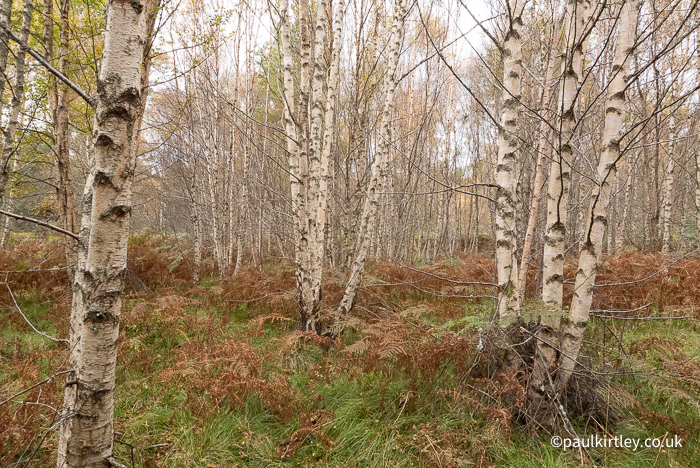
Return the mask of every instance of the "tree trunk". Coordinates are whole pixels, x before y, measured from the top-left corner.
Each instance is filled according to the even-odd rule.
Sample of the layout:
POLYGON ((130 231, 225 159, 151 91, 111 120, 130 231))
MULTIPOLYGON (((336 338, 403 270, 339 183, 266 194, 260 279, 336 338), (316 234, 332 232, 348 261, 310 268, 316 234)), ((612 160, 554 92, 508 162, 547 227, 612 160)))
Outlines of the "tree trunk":
MULTIPOLYGON (((700 137, 695 136, 695 144, 693 149, 695 156, 696 169, 695 180, 697 184, 695 191, 696 219, 697 236, 698 236, 697 246, 700 248, 700 137)), ((697 62, 696 67, 696 84, 698 87, 698 99, 700 102, 700 30, 696 30, 696 37, 697 62)), ((700 111, 696 117, 696 123, 700 118, 700 111)), ((698 109, 700 110, 700 103, 699 101, 698 109)))
POLYGON ((564 17, 555 19, 547 66, 543 83, 543 90, 540 107, 543 117, 539 126, 539 139, 537 149, 537 159, 531 208, 528 219, 519 274, 514 295, 516 300, 516 306, 519 310, 523 304, 531 255, 535 229, 537 222, 544 175, 544 165, 545 155, 549 154, 548 138, 551 133, 547 120, 545 120, 550 98, 550 92, 553 82, 554 69, 557 55, 557 47, 564 17))
POLYGON ((122 295, 126 266, 131 208, 131 187, 135 172, 139 127, 145 103, 144 74, 146 83, 149 69, 147 56, 158 2, 154 0, 146 5, 110 0, 107 5, 107 23, 102 64, 98 84, 90 171, 85 187, 78 262, 73 288, 74 292, 70 326, 69 376, 67 380, 58 448, 58 467, 105 467, 112 455, 114 435, 113 421, 117 344, 122 295))
POLYGON ((310 85, 310 113, 308 146, 307 155, 308 161, 307 196, 304 231, 308 236, 303 257, 308 262, 306 266, 307 275, 304 279, 301 293, 304 300, 304 305, 301 311, 299 329, 319 332, 318 323, 320 309, 321 285, 325 244, 321 224, 325 225, 325 206, 321 212, 320 202, 326 199, 326 194, 321 196, 322 166, 326 165, 324 147, 324 105, 325 63, 323 59, 326 36, 326 17, 327 1, 317 0, 316 21, 314 37, 313 64, 310 85), (318 219, 321 215, 324 219, 318 219))
MULTIPOLYGON (((8 216, 5 216, 3 229, 2 236, 0 240, 0 250, 4 250, 7 244, 10 235, 12 218, 8 216)), ((4 211, 12 212, 14 208, 14 185, 10 185, 9 189, 6 193, 4 207, 4 211)), ((18 164, 16 157, 13 163, 13 172, 17 172, 18 164)))
POLYGON ((557 359, 556 342, 558 337, 563 297, 563 274, 566 237, 566 220, 569 184, 571 173, 572 142, 576 125, 576 102, 582 79, 584 44, 584 30, 586 11, 591 5, 585 0, 570 0, 566 12, 566 31, 565 35, 568 39, 567 52, 562 65, 561 90, 559 104, 561 122, 557 155, 552 161, 547 196, 547 214, 542 273, 542 298, 548 310, 540 318, 542 326, 538 332, 536 355, 533 365, 533 372, 529 383, 528 396, 537 412, 541 412, 542 416, 535 416, 547 425, 555 414, 548 402, 550 394, 546 386, 557 359))
POLYGON ((195 161, 190 161, 191 169, 191 184, 189 189, 191 204, 191 220, 193 225, 194 239, 194 268, 192 280, 194 284, 199 284, 200 278, 202 259, 202 237, 203 233, 202 222, 202 215, 200 211, 200 201, 198 195, 198 190, 197 167, 195 161))
POLYGON ((662 214, 661 214, 663 230, 662 241, 662 255, 668 255, 670 251, 671 222, 674 174, 675 152, 676 145, 675 141, 676 137, 676 123, 673 108, 669 116, 669 127, 668 160, 664 174, 664 178, 662 184, 662 214))
MULTIPOLYGON (((543 280, 542 293, 545 304, 561 310, 563 297, 563 280, 564 254, 566 247, 566 222, 569 186, 571 175, 572 142, 576 125, 576 106, 578 94, 581 85, 585 44, 584 28, 590 3, 586 0, 570 0, 567 9, 567 25, 566 36, 570 41, 567 47, 567 53, 563 65, 560 102, 561 116, 561 128, 556 158, 552 160, 548 189, 547 217, 543 263, 543 280)), ((557 327, 556 320, 551 326, 557 327)))
POLYGON ((596 274, 608 218, 607 209, 609 203, 611 185, 616 176, 616 165, 620 157, 620 144, 623 137, 622 115, 626 108, 627 70, 636 37, 636 29, 640 6, 640 0, 629 0, 623 4, 619 22, 618 40, 616 45, 612 79, 609 86, 603 134, 603 150, 597 169, 597 179, 591 199, 591 205, 587 218, 587 228, 579 260, 571 309, 562 335, 560 365, 557 377, 557 392, 562 394, 574 369, 588 321, 593 296, 596 274))
POLYGON ((617 217, 617 226, 616 228, 617 232, 615 242, 616 242, 615 251, 618 255, 624 252, 626 236, 627 224, 626 220, 627 218, 631 201, 630 198, 634 174, 632 161, 629 161, 625 166, 627 169, 626 177, 623 178, 625 184, 623 204, 622 207, 622 211, 617 217))
MULTIPOLYGON (((50 84, 49 103, 53 116, 53 136, 54 146, 53 150, 56 160, 58 181, 56 189, 62 227, 71 232, 78 233, 78 228, 70 161, 70 135, 68 106, 69 92, 69 87, 62 82, 58 82, 53 75, 49 75, 50 84)), ((61 0, 60 5, 59 38, 60 42, 58 70, 66 77, 68 73, 67 60, 69 53, 69 16, 70 0, 61 0)), ((44 43, 48 60, 54 60, 53 33, 53 0, 45 0, 44 7, 44 43)), ((74 276, 74 268, 77 261, 77 248, 73 239, 64 237, 63 241, 69 275, 72 283, 74 276)))
POLYGON ((400 49, 403 38, 404 22, 407 15, 409 5, 407 0, 397 0, 392 21, 392 27, 388 53, 388 63, 384 85, 386 94, 384 99, 377 151, 371 167, 371 172, 360 222, 360 226, 350 275, 338 307, 336 321, 333 334, 339 333, 343 328, 343 324, 352 308, 361 280, 371 240, 371 236, 375 229, 379 199, 383 187, 384 175, 387 169, 392 133, 392 115, 394 103, 394 95, 397 83, 396 71, 398 64, 400 49))
POLYGON ((295 229, 294 239, 297 289, 299 297, 299 329, 320 332, 318 321, 320 312, 321 284, 325 251, 325 235, 329 163, 333 140, 333 131, 344 8, 344 2, 340 2, 334 16, 334 36, 330 75, 326 89, 324 52, 326 37, 327 9, 328 3, 324 0, 316 3, 316 22, 313 36, 314 46, 312 52, 309 28, 309 6, 306 0, 299 2, 299 16, 301 47, 301 73, 298 102, 295 102, 291 38, 288 0, 282 0, 280 11, 280 27, 283 58, 284 116, 289 156, 290 182, 292 197, 292 213, 295 229), (324 117, 324 103, 327 110, 324 117))
POLYGON ((503 75, 503 106, 499 131, 498 156, 496 171, 497 197, 496 202, 496 251, 497 281, 499 290, 497 314, 503 326, 510 320, 517 315, 514 306, 513 288, 517 278, 515 201, 517 152, 519 145, 518 125, 521 103, 521 96, 523 25, 522 18, 524 2, 516 0, 508 0, 508 9, 510 16, 502 47, 504 64, 503 75))
MULTIPOLYGON (((306 322, 306 317, 310 311, 309 307, 313 308, 313 304, 308 302, 309 290, 307 286, 309 272, 306 258, 306 249, 308 249, 308 237, 306 229, 306 198, 305 171, 301 160, 306 157, 302 153, 302 145, 300 140, 304 138, 304 133, 301 128, 302 120, 302 109, 306 104, 301 101, 298 106, 295 99, 294 78, 294 59, 292 50, 288 0, 280 0, 280 40, 282 48, 283 64, 283 79, 284 121, 289 164, 291 200, 294 236, 293 236, 296 282, 299 299, 300 318, 299 322, 303 327, 306 322), (298 107, 300 112, 295 112, 298 107)), ((306 53, 306 45, 303 46, 302 62, 306 60, 306 65, 302 64, 302 80, 308 64, 309 57, 306 53)), ((303 21, 299 21, 303 31, 306 26, 303 21)))
POLYGON ((25 62, 27 50, 27 43, 29 36, 33 10, 33 0, 25 0, 23 10, 21 29, 20 36, 21 44, 18 44, 18 51, 15 58, 15 81, 7 125, 4 130, 2 151, 0 155, 0 197, 4 197, 6 188, 9 178, 9 162, 16 150, 16 143, 15 138, 17 130, 20 113, 24 98, 25 68, 25 62))
MULTIPOLYGON (((7 61, 10 49, 9 44, 9 36, 7 32, 4 28, 0 28, 0 108, 2 104, 2 97, 4 94, 4 89, 6 82, 7 61)), ((0 22, 9 26, 10 24, 12 5, 12 0, 2 0, 0 4, 0 22)))

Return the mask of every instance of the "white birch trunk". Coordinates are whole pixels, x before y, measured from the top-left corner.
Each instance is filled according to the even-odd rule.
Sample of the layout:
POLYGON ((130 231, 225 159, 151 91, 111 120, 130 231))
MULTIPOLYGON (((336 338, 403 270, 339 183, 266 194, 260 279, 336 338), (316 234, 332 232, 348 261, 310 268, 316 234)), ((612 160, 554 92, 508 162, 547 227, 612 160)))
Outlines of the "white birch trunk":
MULTIPOLYGON (((62 227, 70 232, 77 233, 79 229, 75 205, 73 185, 70 162, 70 136, 68 103, 69 99, 69 87, 50 75, 50 84, 49 102, 53 117, 53 127, 54 151, 58 176, 57 195, 62 227)), ((69 40, 69 18, 70 0, 61 0, 59 6, 60 19, 59 26, 59 56, 58 71, 67 76, 68 72, 69 40)), ((53 33, 52 0, 45 0, 44 9, 45 36, 44 41, 48 59, 53 60, 53 33)), ((69 275, 72 283, 74 275, 73 268, 77 260, 77 250, 74 240, 66 237, 63 241, 69 275)))
POLYGON ((542 325, 539 330, 532 375, 529 382, 528 396, 539 419, 548 425, 556 413, 549 403, 551 395, 548 383, 550 375, 556 366, 558 354, 554 344, 558 341, 563 297, 563 282, 564 254, 566 245, 566 221, 569 185, 571 175, 572 141, 576 124, 576 102, 582 79, 584 46, 583 40, 586 11, 590 5, 586 0, 569 0, 565 16, 567 45, 567 53, 563 60, 559 102, 561 128, 557 153, 551 164, 547 196, 547 214, 543 260, 542 289, 542 298, 547 308, 546 312, 539 317, 542 325))
POLYGON ((307 330, 312 324, 310 318, 316 315, 319 304, 312 287, 312 253, 315 249, 315 239, 310 230, 309 221, 310 217, 309 194, 311 164, 309 158, 310 135, 309 122, 309 103, 311 99, 314 70, 311 41, 309 29, 310 17, 310 9, 309 0, 299 0, 298 14, 299 22, 299 35, 301 43, 301 66, 299 90, 299 99, 296 118, 297 130, 298 170, 296 176, 300 181, 300 190, 297 209, 299 215, 297 229, 298 240, 297 245, 297 285, 300 302, 300 314, 298 327, 303 330, 307 330))
POLYGON ((188 163, 188 172, 186 181, 190 200, 190 218, 193 226, 194 244, 194 268, 192 278, 193 284, 198 284, 200 280, 201 267, 202 263, 202 237, 203 233, 202 224, 202 214, 200 210, 200 205, 201 197, 198 195, 200 190, 198 176, 197 161, 195 157, 190 157, 188 163))
POLYGON ((513 288, 517 279, 516 240, 515 193, 517 180, 516 171, 517 152, 519 145, 518 125, 521 103, 521 97, 523 25, 522 18, 524 2, 520 0, 508 0, 508 9, 510 16, 503 44, 504 75, 503 80, 503 106, 498 137, 498 159, 496 169, 496 182, 497 186, 496 203, 496 252, 497 280, 499 291, 497 312, 502 325, 505 325, 516 316, 513 298, 513 288))
POLYGON ((698 245, 700 248, 700 148, 696 147, 695 151, 696 165, 696 182, 697 184, 695 192, 696 214, 696 225, 698 236, 698 245))
POLYGON ((625 185, 622 212, 617 217, 617 225, 616 230, 617 230, 615 242, 616 242, 615 249, 616 254, 621 254, 624 250, 627 226, 626 221, 628 215, 630 203, 630 198, 633 179, 633 166, 630 161, 626 166, 627 173, 624 179, 625 185))
MULTIPOLYGON (((250 110, 248 102, 250 91, 246 85, 244 92, 246 96, 244 100, 242 112, 244 116, 243 125, 243 176, 240 184, 241 188, 241 196, 239 200, 239 208, 237 228, 234 237, 234 230, 233 202, 229 207, 229 214, 230 242, 233 243, 234 239, 236 244, 236 257, 233 275, 239 275, 242 265, 242 261, 245 249, 248 209, 248 167, 249 163, 248 121, 247 115, 250 110)), ((234 99, 234 113, 231 118, 236 120, 239 104, 240 68, 240 49, 242 34, 237 32, 235 52, 234 99)), ((249 46, 246 40, 246 82, 248 81, 250 69, 249 46)), ((239 11, 237 31, 242 29, 241 23, 244 15, 239 11)), ((232 138, 235 142, 236 131, 235 126, 231 132, 232 138)), ((232 174, 234 158, 231 154, 230 168, 232 174)), ((230 199, 233 199, 233 184, 230 184, 230 199)), ((247 40, 249 38, 248 31, 244 31, 247 40)), ((228 251, 233 252, 232 243, 228 251)), ((247 29, 250 24, 246 24, 247 29)))
MULTIPOLYGON (((569 186, 571 175, 572 141, 576 124, 576 104, 582 78, 585 39, 584 34, 586 11, 590 6, 587 0, 570 0, 567 9, 566 36, 569 40, 563 66, 559 107, 561 111, 561 121, 560 144, 551 165, 547 199, 547 215, 543 264, 543 274, 542 297, 546 305, 561 309, 563 297, 563 284, 564 254, 566 246, 566 223, 569 186)), ((556 328, 556 323, 551 324, 556 328)))
MULTIPOLYGON (((0 108, 2 104, 2 99, 6 82, 7 61, 10 49, 9 44, 9 37, 7 32, 4 28, 0 28, 0 108)), ((0 4, 0 22, 5 25, 9 26, 10 22, 12 5, 12 0, 3 0, 0 4)))
MULTIPOLYGON (((0 240, 0 250, 4 250, 7 244, 10 235, 12 218, 8 216, 5 216, 2 237, 0 240)), ((4 211, 12 212, 14 208, 14 185, 10 185, 9 189, 6 193, 4 207, 4 211)), ((15 158, 13 162, 13 172, 17 172, 18 165, 17 158, 15 158)))
MULTIPOLYGON (((438 215, 436 231, 436 237, 433 252, 433 258, 436 258, 441 248, 449 250, 449 223, 450 203, 452 196, 452 191, 442 191, 439 196, 438 209, 438 215)), ((452 152, 452 135, 454 128, 454 112, 451 108, 448 112, 447 122, 444 126, 446 139, 443 164, 445 181, 449 185, 451 185, 450 168, 450 156, 452 152)), ((452 81, 449 86, 448 97, 448 106, 452 106, 454 102, 454 84, 452 81)))
POLYGON ((597 169, 597 184, 592 195, 582 247, 580 254, 571 309, 562 335, 560 365, 557 377, 557 391, 563 392, 574 369, 587 324, 593 297, 596 273, 606 227, 608 223, 607 209, 611 193, 611 185, 616 176, 616 164, 620 156, 620 146, 623 135, 622 117, 626 107, 625 95, 628 81, 628 66, 636 36, 636 29, 640 6, 640 0, 628 0, 622 7, 619 23, 618 37, 613 64, 612 79, 608 89, 603 142, 604 147, 597 169))
MULTIPOLYGON (((544 174, 544 165, 545 155, 549 154, 548 138, 551 134, 547 120, 543 118, 540 122, 539 129, 539 135, 532 202, 527 224, 519 275, 514 295, 516 302, 515 306, 520 310, 524 300, 528 272, 531 259, 532 247, 539 210, 544 174)), ((543 84, 543 90, 540 108, 544 118, 546 115, 550 98, 550 90, 552 86, 557 53, 557 47, 564 17, 555 19, 547 67, 543 84)))
MULTIPOLYGON (((694 150, 696 166, 696 171, 695 178, 697 183, 695 193, 696 217, 696 224, 698 239, 698 247, 700 247, 700 146, 700 137, 696 137, 695 141, 694 150)), ((699 109, 700 107, 700 30, 696 30, 696 48, 697 52, 696 75, 696 84, 698 87, 698 93, 699 109)), ((700 118, 698 115, 696 119, 700 118)))
POLYGON ((319 197, 317 211, 317 219, 319 238, 319 242, 325 245, 326 218, 328 202, 328 188, 330 176, 329 171, 330 160, 334 141, 335 115, 337 100, 337 91, 339 78, 340 58, 342 43, 342 33, 344 21, 345 5, 345 0, 338 0, 334 14, 333 31, 333 47, 329 77, 327 84, 326 107, 324 122, 323 153, 321 157, 319 197))
MULTIPOLYGON (((321 294, 321 283, 323 266, 324 246, 324 241, 322 228, 319 224, 322 169, 322 165, 327 166, 327 161, 322 162, 324 154, 323 139, 324 133, 324 98, 323 89, 325 82, 325 70, 323 58, 326 36, 326 16, 327 2, 323 0, 318 0, 316 4, 316 21, 314 39, 314 56, 310 95, 311 100, 308 159, 307 209, 305 222, 308 235, 307 250, 304 257, 308 259, 308 275, 304 281, 302 293, 306 298, 305 305, 300 318, 300 329, 318 331, 317 326, 321 294)), ((325 205, 323 214, 325 217, 325 205)))
POLYGON ((300 2, 300 31, 302 43, 301 72, 298 104, 294 101, 293 61, 289 23, 289 6, 287 0, 282 0, 280 7, 280 26, 283 57, 284 115, 288 149, 294 225, 296 275, 300 314, 298 325, 299 329, 320 332, 318 322, 320 307, 325 240, 329 163, 332 150, 336 100, 344 10, 344 1, 338 2, 333 24, 333 47, 329 79, 326 84, 326 71, 323 58, 326 42, 327 2, 323 0, 316 3, 316 17, 313 56, 308 32, 308 1, 300 2))
POLYGON ((400 49, 403 38, 404 22, 407 15, 409 3, 407 0, 398 0, 393 14, 391 34, 388 53, 388 63, 385 82, 385 95, 377 150, 371 169, 371 174, 361 217, 357 243, 350 275, 337 311, 338 315, 335 326, 336 333, 344 328, 342 324, 352 308, 361 280, 371 240, 371 236, 375 229, 379 199, 382 189, 384 174, 387 169, 390 146, 392 135, 392 115, 394 103, 394 95, 397 83, 396 71, 398 64, 400 49))
POLYGON ((118 333, 125 273, 131 209, 131 187, 135 172, 138 136, 146 91, 142 82, 142 65, 144 61, 144 47, 150 39, 147 19, 157 1, 146 5, 110 0, 107 5, 107 22, 96 104, 91 167, 85 187, 78 263, 73 288, 74 292, 71 319, 69 368, 72 372, 67 379, 59 441, 57 466, 65 468, 105 467, 112 455, 114 435, 113 417, 118 333))
POLYGON ((26 45, 29 38, 33 9, 33 0, 25 0, 24 4, 20 36, 21 44, 18 45, 18 49, 15 59, 15 82, 12 90, 13 92, 7 125, 4 130, 2 151, 0 155, 0 197, 4 197, 4 193, 9 179, 9 163, 11 158, 15 152, 15 140, 20 112, 24 99, 25 67, 25 62, 27 49, 26 45))
MULTIPOLYGON (((306 226, 307 222, 306 211, 306 187, 307 173, 302 163, 306 156, 302 151, 303 146, 300 140, 305 137, 302 129, 303 117, 306 113, 301 111, 306 105, 302 97, 298 106, 295 99, 294 76, 294 59, 292 51, 288 0, 280 0, 280 24, 283 65, 283 79, 284 121, 289 164, 291 200, 294 236, 294 247, 295 273, 300 313, 299 325, 301 329, 307 326, 306 316, 310 306, 309 302, 310 290, 309 286, 308 237, 306 226), (297 114, 297 108, 301 109, 297 114)), ((306 73, 307 63, 305 68, 302 64, 302 82, 306 73)), ((309 59, 308 54, 302 53, 302 62, 309 59)))
MULTIPOLYGON (((239 210, 240 208, 238 227, 236 237, 236 260, 233 275, 239 275, 242 265, 242 260, 245 250, 245 244, 247 236, 249 209, 248 190, 249 162, 249 150, 248 135, 244 136, 245 141, 244 144, 243 165, 243 179, 241 183, 241 196, 239 210)), ((247 134, 247 122, 244 127, 247 134)))
POLYGON ((675 151, 676 146, 675 142, 676 136, 676 121, 673 109, 669 116, 669 127, 668 160, 662 183, 662 200, 663 200, 661 217, 663 229, 662 242, 662 255, 668 255, 670 251, 671 225, 672 204, 674 176, 674 165, 676 156, 675 151))

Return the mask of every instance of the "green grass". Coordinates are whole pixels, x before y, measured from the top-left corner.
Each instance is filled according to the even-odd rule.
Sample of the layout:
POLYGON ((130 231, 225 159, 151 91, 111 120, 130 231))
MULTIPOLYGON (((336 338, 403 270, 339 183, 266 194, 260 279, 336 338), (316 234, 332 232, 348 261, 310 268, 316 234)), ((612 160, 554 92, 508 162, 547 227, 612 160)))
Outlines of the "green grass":
MULTIPOLYGON (((123 326, 122 335, 130 343, 120 353, 117 372, 116 425, 120 442, 115 445, 115 457, 127 464, 137 466, 184 467, 306 467, 379 467, 474 466, 563 468, 581 466, 580 452, 551 447, 549 434, 532 434, 517 424, 510 428, 472 403, 443 397, 443 389, 459 389, 459 376, 451 363, 435 378, 425 379, 407 374, 395 365, 379 366, 365 372, 360 365, 350 366, 342 354, 310 344, 284 351, 282 344, 294 325, 285 322, 265 323, 260 335, 253 333, 249 321, 268 310, 265 306, 227 305, 204 307, 197 303, 187 306, 182 318, 172 319, 154 314, 146 321, 123 326), (192 389, 194 375, 166 379, 161 376, 176 367, 179 351, 198 341, 209 343, 246 342, 264 363, 258 378, 269 383, 279 378, 288 381, 290 396, 288 408, 274 408, 267 393, 250 392, 238 405, 233 395, 215 405, 210 394, 192 389), (310 415, 320 415, 318 428, 288 458, 280 458, 293 434, 303 427, 310 415), (190 405, 193 398, 205 403, 201 411, 194 411, 190 405)), ((660 379, 618 377, 616 383, 634 396, 646 414, 659 414, 669 420, 646 420, 635 408, 616 425, 606 428, 611 434, 642 438, 661 436, 673 430, 671 420, 695 437, 700 427, 700 413, 693 404, 678 397, 670 383, 660 379)), ((682 449, 630 451, 598 448, 588 453, 598 467, 700 467, 697 439, 687 441, 682 449)), ((700 331, 693 322, 657 323, 627 323, 622 336, 626 344, 652 335, 678 341, 686 355, 696 359, 700 350, 700 331)), ((35 351, 56 349, 53 343, 41 337, 6 325, 0 328, 0 358, 6 364, 19 346, 23 357, 35 351)), ((490 312, 490 301, 464 306, 465 319, 446 321, 431 312, 420 318, 427 324, 465 333, 485 324, 490 312)), ((32 295, 21 295, 21 306, 31 319, 47 333, 56 333, 47 311, 51 305, 32 295)), ((49 442, 31 466, 48 466, 53 456, 49 442)), ((415 291, 401 301, 438 301, 433 297, 415 291)), ((56 361, 38 359, 39 375, 48 375, 56 361)), ((348 344, 362 338, 361 332, 349 330, 343 338, 348 344)), ((0 385, 15 378, 0 365, 0 385)), ((603 326, 592 321, 590 337, 601 336, 603 326)), ((617 333, 623 332, 622 324, 607 324, 617 333)), ((610 358, 604 350, 598 350, 597 360, 610 358)), ((203 279, 202 285, 217 286, 215 280, 203 279)), ((697 399, 695 389, 682 389, 697 399)))

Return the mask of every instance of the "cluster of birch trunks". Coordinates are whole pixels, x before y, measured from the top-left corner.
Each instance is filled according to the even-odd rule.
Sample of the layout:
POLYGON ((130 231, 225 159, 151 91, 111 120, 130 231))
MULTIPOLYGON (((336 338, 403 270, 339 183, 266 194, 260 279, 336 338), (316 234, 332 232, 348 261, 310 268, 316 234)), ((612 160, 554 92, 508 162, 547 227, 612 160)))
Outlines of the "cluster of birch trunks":
MULTIPOLYGON (((176 5, 155 0, 107 1, 106 16, 72 0, 0 0, 0 85, 3 131, 0 158, 0 190, 5 216, 1 245, 9 243, 12 217, 25 221, 42 205, 25 196, 28 190, 54 205, 33 229, 52 227, 61 233, 73 290, 65 403, 60 418, 59 467, 112 465, 116 347, 130 231, 145 228, 185 240, 193 255, 193 281, 198 282, 208 261, 221 276, 242 274, 247 267, 288 259, 295 268, 301 330, 337 336, 350 316, 368 259, 381 258, 416 264, 469 252, 495 253, 496 317, 500 328, 537 322, 537 348, 528 396, 547 407, 561 396, 576 366, 589 316, 601 255, 633 249, 669 255, 689 252, 700 238, 700 153, 698 149, 700 78, 698 1, 686 0, 565 1, 543 5, 522 0, 491 3, 342 0, 253 1, 232 5, 214 0, 176 5), (322 280, 329 269, 345 271, 343 298, 322 311, 322 280), (539 264, 538 293, 545 305, 533 316, 525 300, 528 271, 539 264), (564 262, 577 261, 572 304, 563 304, 564 262)), ((512 352, 504 367, 515 373, 523 366, 512 352)))

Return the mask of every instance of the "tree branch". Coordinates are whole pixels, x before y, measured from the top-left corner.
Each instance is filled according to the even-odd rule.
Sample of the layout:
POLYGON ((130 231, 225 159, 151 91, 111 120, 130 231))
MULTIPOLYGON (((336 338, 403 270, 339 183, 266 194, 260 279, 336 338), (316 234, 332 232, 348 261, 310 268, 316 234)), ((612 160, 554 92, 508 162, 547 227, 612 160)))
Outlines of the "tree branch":
POLYGON ((26 316, 21 309, 9 285, 6 280, 5 284, 17 310, 23 318, 28 325, 38 334, 55 342, 60 342, 68 344, 70 343, 69 340, 65 339, 56 338, 42 332, 35 327, 26 316))
POLYGON ((94 99, 87 94, 82 88, 53 67, 43 56, 22 42, 20 38, 14 34, 10 28, 4 21, 0 21, 0 29, 4 30, 12 40, 22 47, 26 48, 27 52, 39 62, 46 69, 79 95, 88 104, 92 107, 94 107, 94 99))
POLYGON ((72 232, 51 224, 43 221, 9 212, 0 209, 0 214, 16 219, 33 223, 56 231, 72 238, 79 241, 79 236, 72 232))

